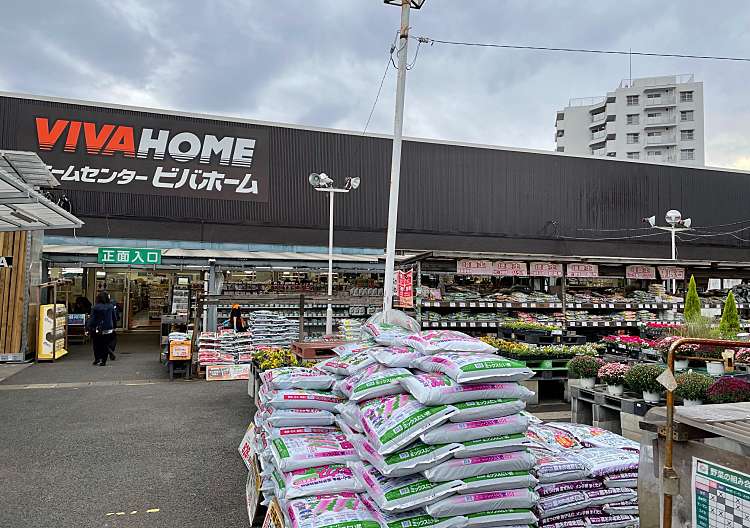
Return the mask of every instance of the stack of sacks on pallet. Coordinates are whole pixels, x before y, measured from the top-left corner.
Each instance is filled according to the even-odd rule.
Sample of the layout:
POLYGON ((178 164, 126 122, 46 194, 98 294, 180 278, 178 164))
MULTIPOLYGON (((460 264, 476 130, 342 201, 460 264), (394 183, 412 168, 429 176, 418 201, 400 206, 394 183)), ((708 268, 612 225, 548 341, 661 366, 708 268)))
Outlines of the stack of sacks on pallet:
POLYGON ((638 444, 608 431, 584 425, 564 423, 543 423, 536 422, 531 424, 527 435, 534 445, 530 449, 536 458, 535 473, 539 483, 535 489, 540 497, 536 509, 540 528, 576 528, 599 527, 625 528, 639 526, 637 492, 638 444))
POLYGON ((528 416, 523 410, 532 393, 518 383, 534 374, 521 363, 494 356, 494 348, 458 332, 419 332, 408 321, 400 326, 370 321, 365 326, 366 338, 335 348, 337 356, 322 362, 313 369, 294 368, 278 369, 262 373, 261 406, 256 416, 258 452, 262 454, 264 499, 277 497, 288 522, 293 528, 330 528, 344 525, 366 528, 402 528, 408 526, 447 528, 482 527, 526 527, 535 522, 536 478, 531 472, 536 458, 526 451, 528 416))
POLYGON ((530 472, 535 460, 525 449, 528 418, 520 413, 533 393, 517 383, 534 375, 524 364, 495 356, 495 348, 460 332, 439 332, 409 333, 398 327, 369 323, 364 328, 378 344, 365 351, 376 362, 335 386, 350 401, 340 406, 337 419, 362 459, 361 463, 350 464, 356 477, 367 492, 364 498, 382 525, 390 528, 417 525, 446 527, 481 526, 527 526, 536 520, 532 512, 537 497, 533 490, 536 480, 530 472))

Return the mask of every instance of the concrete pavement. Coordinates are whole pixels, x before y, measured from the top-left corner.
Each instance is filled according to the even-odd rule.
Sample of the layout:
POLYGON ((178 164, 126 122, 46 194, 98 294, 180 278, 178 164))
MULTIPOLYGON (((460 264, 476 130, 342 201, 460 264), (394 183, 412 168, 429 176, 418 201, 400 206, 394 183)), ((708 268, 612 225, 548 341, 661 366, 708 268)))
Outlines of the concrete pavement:
POLYGON ((5 528, 58 527, 162 527, 249 526, 243 498, 246 472, 236 448, 254 412, 243 382, 167 381, 166 370, 157 361, 158 348, 155 334, 120 340, 118 360, 105 367, 93 367, 89 347, 73 347, 69 356, 54 364, 33 365, 0 382, 0 526, 5 528))

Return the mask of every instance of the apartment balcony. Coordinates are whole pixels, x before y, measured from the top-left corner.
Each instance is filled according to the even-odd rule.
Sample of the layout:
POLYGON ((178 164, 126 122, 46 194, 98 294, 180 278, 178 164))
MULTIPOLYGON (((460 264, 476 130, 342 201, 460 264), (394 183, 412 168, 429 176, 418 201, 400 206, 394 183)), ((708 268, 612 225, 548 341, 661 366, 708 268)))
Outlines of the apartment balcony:
POLYGON ((672 134, 664 134, 657 136, 646 136, 645 141, 646 146, 655 146, 672 145, 676 145, 677 141, 676 135, 672 134))
POLYGON ((604 141, 607 136, 607 132, 606 129, 604 129, 591 133, 590 136, 590 142, 595 141, 604 141))
POLYGON ((646 97, 644 105, 646 107, 661 107, 676 106, 676 97, 673 95, 663 95, 663 96, 655 98, 646 97))
POLYGON ((670 125, 674 125, 676 122, 676 114, 671 114, 658 117, 646 117, 643 121, 643 127, 650 127, 670 125))
POLYGON ((667 154, 647 156, 645 161, 655 163, 673 163, 677 161, 677 155, 672 153, 667 153, 667 154))
POLYGON ((591 124, 598 123, 602 123, 606 120, 607 116, 607 112, 602 112, 597 114, 591 115, 590 120, 591 124))
POLYGON ((599 148, 601 149, 596 149, 591 151, 591 155, 595 157, 606 157, 607 153, 607 149, 605 148, 599 148))

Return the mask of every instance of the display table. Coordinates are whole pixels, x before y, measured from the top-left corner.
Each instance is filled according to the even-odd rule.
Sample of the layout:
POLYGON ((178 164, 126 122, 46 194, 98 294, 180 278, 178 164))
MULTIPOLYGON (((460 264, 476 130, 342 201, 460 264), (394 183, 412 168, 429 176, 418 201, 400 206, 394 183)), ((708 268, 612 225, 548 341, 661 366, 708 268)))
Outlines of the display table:
POLYGON ((292 352, 299 358, 305 360, 317 360, 329 358, 334 356, 333 348, 346 343, 346 341, 342 341, 301 341, 293 342, 291 346, 292 352))

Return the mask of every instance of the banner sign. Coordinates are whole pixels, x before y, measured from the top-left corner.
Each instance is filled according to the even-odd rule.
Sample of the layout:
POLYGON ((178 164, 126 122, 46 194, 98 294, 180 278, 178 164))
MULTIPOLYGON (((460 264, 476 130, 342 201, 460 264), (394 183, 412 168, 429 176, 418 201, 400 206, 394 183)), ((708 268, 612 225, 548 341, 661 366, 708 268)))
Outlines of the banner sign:
POLYGON ((0 268, 11 268, 13 263, 13 257, 11 256, 0 256, 0 268))
POLYGON ((137 248, 106 248, 98 248, 98 263, 103 264, 130 265, 144 265, 161 264, 161 249, 137 248))
POLYGON ((525 262, 507 261, 497 261, 493 263, 494 276, 528 276, 527 264, 525 262))
POLYGON ((529 268, 530 276, 537 277, 563 277, 563 264, 546 262, 531 262, 529 268))
POLYGON ((457 274, 466 275, 486 275, 490 276, 494 274, 492 262, 487 260, 477 260, 465 259, 457 261, 457 274))
POLYGON ((684 268, 677 267, 673 266, 658 266, 659 275, 662 280, 668 280, 672 279, 679 280, 685 280, 685 272, 684 268))
POLYGON ((18 138, 19 149, 36 152, 47 164, 64 189, 234 200, 269 201, 269 134, 267 129, 235 123, 222 123, 212 120, 189 119, 141 112, 121 111, 117 114, 84 107, 74 110, 54 107, 47 102, 29 102, 20 106, 18 138))
POLYGON ((655 267, 651 266, 639 265, 630 265, 626 267, 626 279, 633 279, 656 280, 656 271, 655 267))
POLYGON ((413 283, 413 270, 404 271, 400 270, 395 271, 396 281, 397 307, 406 308, 411 308, 414 306, 413 283))
POLYGON ((205 368, 205 377, 206 381, 218 381, 241 380, 249 380, 251 364, 241 364, 239 365, 207 365, 205 368))
POLYGON ((567 266, 567 276, 574 278, 594 278, 598 277, 598 265, 594 264, 580 263, 569 263, 567 266))

